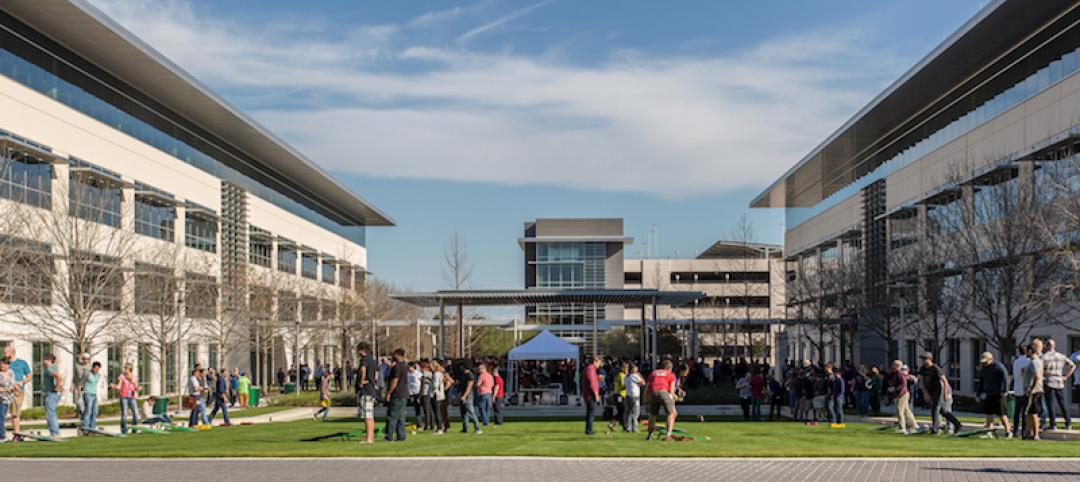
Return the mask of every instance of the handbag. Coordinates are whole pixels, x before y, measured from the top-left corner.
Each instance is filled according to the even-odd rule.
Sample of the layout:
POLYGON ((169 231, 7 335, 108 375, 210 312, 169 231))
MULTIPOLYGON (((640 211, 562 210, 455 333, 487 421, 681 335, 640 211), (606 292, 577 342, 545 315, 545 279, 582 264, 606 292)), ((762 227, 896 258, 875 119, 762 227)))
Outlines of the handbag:
POLYGON ((194 409, 197 405, 197 397, 190 395, 188 395, 183 398, 183 408, 189 410, 194 409))

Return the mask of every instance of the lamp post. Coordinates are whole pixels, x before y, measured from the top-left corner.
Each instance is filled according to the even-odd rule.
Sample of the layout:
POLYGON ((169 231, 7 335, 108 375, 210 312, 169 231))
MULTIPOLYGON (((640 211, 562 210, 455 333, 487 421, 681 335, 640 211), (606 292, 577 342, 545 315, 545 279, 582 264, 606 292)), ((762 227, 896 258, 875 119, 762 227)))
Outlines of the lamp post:
POLYGON ((180 355, 182 339, 182 328, 184 320, 185 302, 185 288, 181 285, 176 288, 177 311, 176 344, 174 351, 177 382, 177 410, 179 414, 183 407, 183 372, 180 368, 181 355, 180 355))

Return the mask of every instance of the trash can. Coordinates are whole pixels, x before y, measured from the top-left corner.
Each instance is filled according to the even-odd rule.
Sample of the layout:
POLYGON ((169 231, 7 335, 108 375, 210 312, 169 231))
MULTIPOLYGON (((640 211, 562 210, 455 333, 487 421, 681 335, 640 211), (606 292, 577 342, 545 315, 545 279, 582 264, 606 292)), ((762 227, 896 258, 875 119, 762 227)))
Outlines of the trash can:
POLYGON ((296 384, 294 383, 286 383, 284 387, 284 392, 282 393, 288 394, 295 393, 296 389, 296 384))
POLYGON ((156 398, 152 411, 150 415, 157 414, 166 413, 169 399, 161 397, 156 398))
POLYGON ((259 406, 261 391, 260 387, 256 386, 251 386, 249 389, 249 407, 257 407, 259 406))

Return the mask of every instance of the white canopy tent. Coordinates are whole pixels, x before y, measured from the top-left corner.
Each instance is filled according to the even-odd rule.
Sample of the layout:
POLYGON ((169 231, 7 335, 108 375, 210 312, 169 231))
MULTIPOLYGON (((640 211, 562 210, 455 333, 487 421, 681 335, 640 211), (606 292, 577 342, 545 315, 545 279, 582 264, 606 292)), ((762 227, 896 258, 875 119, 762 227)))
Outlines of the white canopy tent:
POLYGON ((578 346, 563 340, 554 335, 550 331, 544 330, 525 343, 510 350, 508 357, 508 362, 511 373, 510 387, 517 391, 517 382, 515 361, 523 361, 566 360, 571 359, 575 360, 575 367, 580 370, 580 350, 578 346))

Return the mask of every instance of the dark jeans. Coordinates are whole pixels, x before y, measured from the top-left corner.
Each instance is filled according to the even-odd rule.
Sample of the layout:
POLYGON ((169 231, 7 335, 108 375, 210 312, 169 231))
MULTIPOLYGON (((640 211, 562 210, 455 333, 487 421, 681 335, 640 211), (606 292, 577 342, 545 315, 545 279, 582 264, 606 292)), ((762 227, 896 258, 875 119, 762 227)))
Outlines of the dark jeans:
POLYGON ((748 421, 751 419, 750 408, 751 403, 749 398, 740 398, 740 404, 742 411, 744 420, 748 421))
POLYGON ((751 398, 751 417, 752 421, 759 422, 761 421, 761 407, 763 400, 761 396, 755 396, 751 398))
POLYGON ((494 425, 503 425, 503 419, 502 406, 505 399, 504 397, 498 397, 493 400, 493 405, 494 425))
POLYGON ((1013 420, 1013 429, 1014 437, 1022 438, 1027 428, 1027 419, 1025 415, 1028 398, 1026 395, 1015 397, 1015 404, 1013 420))
POLYGON ((932 420, 931 432, 935 434, 938 432, 940 423, 940 417, 944 417, 948 422, 952 424, 955 432, 959 432, 962 427, 961 422, 953 415, 951 411, 944 411, 944 407, 941 406, 940 401, 940 395, 931 393, 931 400, 930 400, 932 420))
POLYGON ((861 391, 856 391, 855 394, 856 403, 860 414, 865 416, 869 414, 870 408, 870 395, 868 391, 863 390, 861 391))
POLYGON ((393 441, 395 434, 398 441, 406 441, 405 420, 405 411, 407 404, 407 399, 399 399, 395 398, 390 400, 387 415, 386 425, 384 430, 386 441, 393 441))
POLYGON ((781 408, 784 404, 784 400, 783 395, 778 396, 773 396, 770 406, 768 418, 770 421, 774 420, 774 415, 777 420, 782 418, 781 408))
POLYGON ((1045 393, 1044 398, 1046 405, 1046 415, 1049 419, 1049 423, 1048 427, 1056 428, 1056 416, 1054 407, 1055 401, 1059 406, 1064 417, 1066 426, 1071 425, 1071 418, 1065 400, 1063 389, 1058 389, 1045 387, 1045 393))
POLYGON ((585 419, 585 433, 589 435, 593 434, 593 426, 597 411, 599 410, 599 404, 596 400, 586 399, 584 401, 586 410, 585 419))
POLYGON ((211 424, 219 410, 223 413, 223 423, 231 425, 225 394, 214 394, 214 407, 208 417, 211 424))
POLYGON ((420 404, 422 408, 424 422, 422 426, 423 430, 429 430, 434 429, 438 422, 433 409, 431 397, 426 395, 420 397, 420 404))
POLYGON ((876 414, 880 413, 881 403, 881 398, 879 392, 870 392, 869 399, 869 404, 871 413, 876 414))
POLYGON ((445 431, 443 432, 449 431, 450 427, 449 414, 449 401, 445 399, 443 400, 437 401, 438 407, 438 418, 436 424, 438 429, 445 431))

